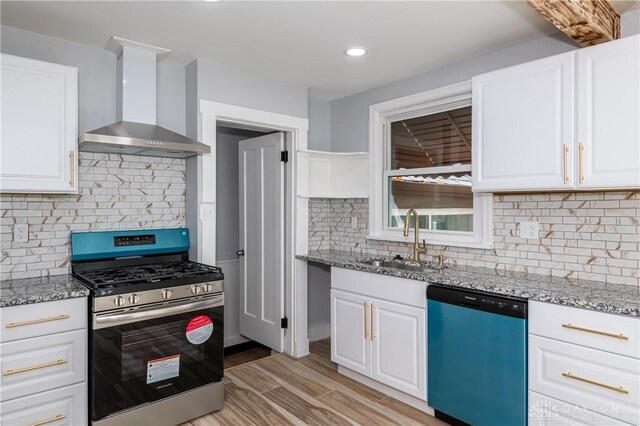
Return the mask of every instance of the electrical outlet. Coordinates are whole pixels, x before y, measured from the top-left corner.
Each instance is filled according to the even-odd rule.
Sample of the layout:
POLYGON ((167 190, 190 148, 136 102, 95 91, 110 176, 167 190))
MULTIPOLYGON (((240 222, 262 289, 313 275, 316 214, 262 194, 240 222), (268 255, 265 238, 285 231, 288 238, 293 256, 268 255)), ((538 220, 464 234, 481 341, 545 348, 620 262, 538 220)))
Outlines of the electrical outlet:
POLYGON ((28 224, 16 224, 14 227, 14 242, 28 242, 29 240, 28 229, 28 224))
POLYGON ((539 222, 520 222, 519 235, 520 238, 531 239, 539 239, 539 222))
POLYGON ((356 217, 351 217, 351 228, 353 229, 357 229, 358 227, 358 218, 356 217))

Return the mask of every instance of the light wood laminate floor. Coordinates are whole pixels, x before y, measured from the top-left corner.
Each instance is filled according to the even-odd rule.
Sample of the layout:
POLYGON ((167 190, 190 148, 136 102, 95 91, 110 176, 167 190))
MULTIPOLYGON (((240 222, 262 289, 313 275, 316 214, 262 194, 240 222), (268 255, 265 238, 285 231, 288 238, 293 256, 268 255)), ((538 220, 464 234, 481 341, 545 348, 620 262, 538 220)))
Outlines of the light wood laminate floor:
POLYGON ((190 421, 181 426, 285 425, 324 425, 328 426, 359 425, 446 425, 437 419, 346 377, 337 372, 337 365, 329 360, 330 344, 327 340, 312 343, 309 356, 296 360, 281 354, 262 359, 225 370, 225 409, 190 421))

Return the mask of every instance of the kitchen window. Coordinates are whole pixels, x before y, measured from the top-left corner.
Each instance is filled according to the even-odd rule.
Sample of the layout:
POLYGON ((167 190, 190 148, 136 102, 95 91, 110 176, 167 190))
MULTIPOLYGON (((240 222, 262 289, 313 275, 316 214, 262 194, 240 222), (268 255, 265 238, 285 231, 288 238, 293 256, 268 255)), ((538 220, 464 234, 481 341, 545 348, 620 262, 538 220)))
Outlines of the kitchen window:
MULTIPOLYGON (((490 247, 492 242, 492 203, 490 194, 473 194, 471 184, 472 134, 471 84, 467 82, 374 105, 370 109, 370 238, 397 241, 413 241, 413 235, 406 237, 402 234, 406 213, 412 208, 418 211, 421 236, 430 244, 485 248, 490 247)), ((412 217, 410 223, 412 230, 414 225, 412 217)))

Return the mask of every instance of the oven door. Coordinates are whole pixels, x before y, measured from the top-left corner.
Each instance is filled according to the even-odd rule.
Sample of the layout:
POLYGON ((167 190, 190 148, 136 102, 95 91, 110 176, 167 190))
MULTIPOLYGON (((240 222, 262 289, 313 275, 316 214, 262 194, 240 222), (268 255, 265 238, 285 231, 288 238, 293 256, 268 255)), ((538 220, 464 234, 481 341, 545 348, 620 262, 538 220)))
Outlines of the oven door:
POLYGON ((123 410, 129 409, 221 380, 223 376, 223 295, 215 295, 211 297, 188 301, 168 303, 136 310, 94 314, 92 336, 92 361, 91 408, 94 421, 123 410))

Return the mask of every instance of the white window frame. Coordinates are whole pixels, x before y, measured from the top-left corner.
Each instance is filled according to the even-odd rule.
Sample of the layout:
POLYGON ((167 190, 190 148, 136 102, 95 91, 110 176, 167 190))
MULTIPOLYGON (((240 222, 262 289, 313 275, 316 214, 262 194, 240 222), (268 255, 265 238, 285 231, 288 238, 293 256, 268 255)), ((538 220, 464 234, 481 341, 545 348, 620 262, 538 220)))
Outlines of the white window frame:
MULTIPOLYGON (((369 202, 369 239, 406 242, 413 242, 413 235, 405 237, 400 229, 388 229, 386 223, 388 208, 388 176, 404 174, 387 170, 387 166, 390 162, 390 124, 395 121, 404 120, 463 107, 471 106, 471 80, 456 84, 388 101, 372 105, 369 109, 369 153, 370 157, 369 202)), ((493 194, 474 193, 473 206, 473 232, 421 230, 421 237, 426 239, 426 244, 477 248, 493 248, 493 194)), ((442 172, 443 168, 434 167, 419 169, 407 169, 406 175, 435 174, 442 172)), ((456 166, 462 171, 472 171, 470 165, 456 166)), ((445 167, 446 171, 451 171, 453 167, 445 167)))

